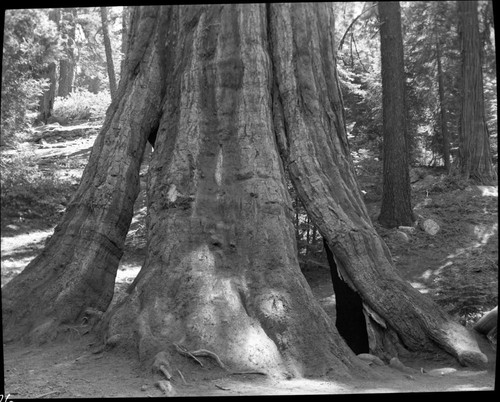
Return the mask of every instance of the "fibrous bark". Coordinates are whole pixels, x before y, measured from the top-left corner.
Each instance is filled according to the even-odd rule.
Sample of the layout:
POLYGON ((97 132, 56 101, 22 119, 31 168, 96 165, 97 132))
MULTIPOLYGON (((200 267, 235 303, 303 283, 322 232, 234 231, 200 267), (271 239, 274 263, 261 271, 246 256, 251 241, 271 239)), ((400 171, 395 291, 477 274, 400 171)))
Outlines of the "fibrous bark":
POLYGON ((142 16, 137 40, 127 60, 129 74, 120 87, 121 96, 109 108, 106 121, 95 142, 78 190, 69 203, 65 214, 45 248, 19 275, 2 288, 2 298, 4 339, 13 340, 25 337, 39 342, 56 335, 60 324, 73 323, 80 318, 87 307, 105 310, 112 299, 116 272, 123 250, 123 246, 133 213, 133 206, 139 190, 139 170, 145 145, 150 133, 157 127, 162 95, 158 55, 155 49, 158 39, 155 27, 158 17, 155 9, 142 8, 136 11, 142 16))
POLYGON ((436 33, 436 57, 437 65, 438 87, 439 104, 440 114, 440 121, 442 140, 443 144, 442 149, 444 164, 446 171, 449 174, 451 170, 450 145, 450 137, 447 126, 447 111, 445 103, 444 86, 444 80, 441 59, 440 41, 438 36, 436 33))
POLYGON ((326 239, 341 280, 359 294, 368 323, 370 350, 380 350, 381 333, 397 334, 403 344, 413 350, 430 349, 435 341, 466 364, 483 358, 464 330, 396 274, 388 250, 371 224, 354 173, 345 132, 342 103, 335 70, 333 34, 333 9, 330 3, 309 4, 272 4, 142 7, 135 11, 123 78, 96 143, 78 191, 68 207, 68 211, 43 253, 3 289, 4 328, 8 338, 27 332, 35 338, 60 324, 77 320, 87 306, 105 310, 111 300, 114 278, 138 189, 138 171, 147 138, 155 143, 148 180, 147 251, 144 265, 122 301, 106 312, 99 328, 110 345, 120 344, 139 352, 139 357, 170 375, 172 363, 210 355, 232 371, 257 371, 285 377, 330 373, 339 377, 366 371, 319 306, 299 268, 292 221, 291 201, 286 187, 282 162, 286 163, 297 192, 315 225, 326 239))
MULTIPOLYGON (((343 109, 334 63, 326 62, 334 59, 333 35, 328 27, 333 25, 332 4, 315 4, 271 5, 271 28, 276 89, 274 109, 276 120, 275 126, 282 129, 277 134, 280 151, 288 166, 292 182, 310 217, 328 243, 341 277, 362 297, 369 319, 368 325, 382 327, 388 332, 394 331, 404 346, 411 350, 433 349, 436 343, 466 364, 481 364, 486 358, 480 351, 473 337, 465 328, 457 324, 428 298, 414 289, 396 273, 389 250, 372 225, 362 198, 349 153, 343 117, 343 109)), ((370 350, 377 349, 372 336, 370 350)))
POLYGON ((496 176, 492 166, 490 144, 485 118, 483 80, 480 52, 481 46, 477 13, 477 1, 465 1, 457 3, 462 61, 461 86, 461 113, 459 135, 459 161, 462 175, 467 179, 471 178, 479 182, 487 182, 496 176))
POLYGON ((383 226, 390 228, 401 226, 411 226, 415 220, 411 205, 411 193, 409 173, 409 157, 408 138, 406 118, 404 64, 400 9, 399 2, 378 2, 378 9, 381 22, 380 31, 382 89, 383 107, 383 189, 381 211, 378 220, 383 226))
POLYGON ((54 62, 50 62, 43 70, 42 74, 42 78, 47 80, 48 87, 47 89, 40 98, 39 105, 39 112, 37 118, 46 125, 48 121, 52 114, 56 90, 56 65, 54 62))
POLYGON ((72 91, 72 86, 74 75, 74 62, 70 55, 70 58, 60 60, 59 67, 59 71, 60 73, 58 83, 58 96, 65 97, 69 95, 72 91))
POLYGON ((268 37, 265 5, 204 6, 206 7, 168 7, 167 42, 172 49, 165 57, 167 94, 150 170, 148 227, 149 239, 146 262, 131 288, 129 297, 107 316, 107 336, 138 344, 140 357, 147 360, 161 351, 170 353, 170 360, 175 359, 176 351, 173 346, 180 343, 188 350, 203 349, 212 351, 232 370, 255 370, 277 376, 295 376, 327 373, 332 367, 337 375, 346 375, 348 371, 360 366, 315 299, 299 268, 294 240, 293 213, 274 136, 270 91, 272 70, 268 50, 268 37))
MULTIPOLYGON (((47 88, 46 89, 39 99, 39 103, 37 119, 47 125, 47 123, 52 114, 54 101, 56 94, 56 87, 57 83, 56 74, 56 63, 53 61, 49 61, 47 65, 45 65, 41 73, 41 78, 46 79, 47 88)), ((57 24, 60 17, 60 13, 58 9, 52 9, 49 13, 49 19, 57 24)))
POLYGON ((63 22, 66 20, 65 24, 59 24, 59 30, 64 36, 66 40, 65 53, 59 64, 58 95, 60 97, 67 97, 72 91, 73 87, 75 64, 75 54, 73 49, 75 44, 75 30, 77 14, 77 8, 70 11, 62 11, 63 22), (66 24, 70 26, 71 27, 67 29, 66 24))

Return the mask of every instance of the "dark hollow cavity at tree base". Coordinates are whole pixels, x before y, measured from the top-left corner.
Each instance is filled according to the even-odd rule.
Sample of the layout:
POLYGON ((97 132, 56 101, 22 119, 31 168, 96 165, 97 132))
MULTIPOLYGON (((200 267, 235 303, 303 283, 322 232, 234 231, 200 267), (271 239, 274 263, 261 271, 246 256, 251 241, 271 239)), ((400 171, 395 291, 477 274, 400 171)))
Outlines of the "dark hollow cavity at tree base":
POLYGON ((326 240, 324 239, 324 248, 326 252, 331 274, 336 303, 336 326, 340 334, 355 354, 365 353, 369 353, 369 344, 365 316, 363 312, 363 303, 360 295, 347 284, 339 275, 333 254, 330 249, 326 240))

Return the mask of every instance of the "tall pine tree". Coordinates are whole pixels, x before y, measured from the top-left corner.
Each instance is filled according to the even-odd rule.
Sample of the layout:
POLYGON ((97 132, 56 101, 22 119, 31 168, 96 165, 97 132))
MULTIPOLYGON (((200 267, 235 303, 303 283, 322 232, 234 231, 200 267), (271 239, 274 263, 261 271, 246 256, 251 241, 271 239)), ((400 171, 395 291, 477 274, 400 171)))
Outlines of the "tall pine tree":
POLYGON ((407 137, 406 114, 403 44, 401 26, 401 16, 399 2, 380 2, 378 6, 381 23, 380 34, 382 82, 383 98, 383 190, 381 211, 378 220, 383 226, 391 228, 402 225, 411 225, 414 220, 411 204, 411 192, 409 174, 409 153, 407 137))
POLYGON ((478 14, 477 1, 458 1, 457 5, 462 63, 461 86, 461 100, 459 159, 461 172, 465 179, 471 178, 481 183, 488 183, 495 175, 492 166, 489 136, 485 118, 483 79, 481 60, 481 44, 479 34, 478 14))

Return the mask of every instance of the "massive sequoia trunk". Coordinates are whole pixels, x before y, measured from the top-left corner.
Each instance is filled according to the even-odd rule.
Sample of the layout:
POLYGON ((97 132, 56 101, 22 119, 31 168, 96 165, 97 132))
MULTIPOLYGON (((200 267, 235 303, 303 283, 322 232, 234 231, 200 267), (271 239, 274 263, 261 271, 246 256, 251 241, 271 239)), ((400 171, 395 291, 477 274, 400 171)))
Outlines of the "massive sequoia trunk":
POLYGON ((156 140, 148 178, 148 242, 145 263, 124 299, 107 311, 99 326, 109 344, 120 344, 138 351, 141 360, 166 367, 185 361, 188 350, 218 357, 230 371, 252 370, 274 375, 297 376, 332 372, 340 376, 363 371, 362 365, 338 333, 330 319, 315 300, 299 268, 293 230, 291 202, 285 183, 283 162, 287 166, 298 194, 327 243, 339 279, 359 295, 358 312, 365 317, 370 349, 384 357, 395 354, 388 340, 398 340, 411 350, 433 349, 435 342, 467 364, 484 358, 466 331, 396 274, 387 248, 373 228, 364 205, 349 155, 333 53, 333 9, 330 3, 307 4, 237 5, 141 7, 133 15, 126 71, 94 149, 77 194, 45 251, 4 288, 4 327, 11 336, 27 331, 33 336, 59 323, 77 320, 87 306, 106 310, 137 190, 138 170, 146 139, 156 140))
POLYGON ((271 105, 272 68, 268 50, 266 11, 264 5, 230 6, 219 5, 207 7, 169 7, 167 42, 175 49, 164 57, 167 70, 165 104, 150 168, 148 229, 149 239, 146 262, 131 288, 129 297, 109 314, 108 335, 138 343, 140 356, 145 359, 163 350, 176 352, 172 345, 179 342, 189 350, 206 349, 215 353, 233 370, 257 370, 268 374, 291 376, 326 373, 333 366, 338 374, 353 368, 353 354, 338 335, 329 319, 314 298, 299 268, 294 240, 293 213, 274 136, 271 105))

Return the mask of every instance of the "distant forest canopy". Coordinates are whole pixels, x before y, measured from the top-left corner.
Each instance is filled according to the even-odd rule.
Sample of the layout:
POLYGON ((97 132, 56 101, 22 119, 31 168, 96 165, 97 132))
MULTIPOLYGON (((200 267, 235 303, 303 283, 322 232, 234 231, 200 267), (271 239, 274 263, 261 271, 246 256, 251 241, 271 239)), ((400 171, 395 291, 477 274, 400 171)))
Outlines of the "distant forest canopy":
MULTIPOLYGON (((412 165, 429 165, 442 166, 442 136, 439 82, 443 83, 444 95, 442 101, 447 113, 447 128, 451 135, 452 158, 457 158, 460 104, 460 76, 461 62, 456 1, 433 2, 401 2, 401 11, 406 81, 406 103, 408 132, 410 140, 412 165)), ((344 99, 347 126, 351 148, 355 156, 362 158, 368 151, 378 155, 382 148, 382 112, 379 22, 375 15, 377 8, 368 3, 352 2, 339 3, 336 18, 336 35, 339 45, 337 62, 344 99)), ((479 1, 478 15, 482 51, 483 81, 487 124, 491 140, 493 158, 497 160, 497 116, 496 65, 492 1, 479 1)))
POLYGON ((28 128, 39 120, 44 120, 40 114, 44 95, 50 94, 52 99, 48 99, 49 114, 42 123, 47 123, 47 118, 57 117, 62 120, 95 117, 103 118, 110 101, 108 71, 110 60, 104 45, 104 35, 108 35, 111 48, 111 60, 116 77, 120 77, 120 69, 126 40, 129 9, 125 7, 106 7, 105 31, 99 7, 86 8, 40 9, 18 9, 6 10, 4 32, 2 75, 2 119, 3 143, 15 140, 28 128))
MULTIPOLYGON (((121 65, 127 44, 127 31, 131 7, 108 7, 105 14, 99 7, 84 8, 42 9, 20 9, 6 10, 5 19, 2 72, 2 144, 16 143, 33 124, 57 121, 63 124, 75 119, 102 118, 110 101, 110 74, 119 82, 121 65), (106 50, 106 40, 111 46, 106 50)), ((410 141, 412 165, 443 166, 443 108, 449 134, 452 161, 458 157, 458 138, 460 114, 460 77, 461 59, 456 1, 433 2, 401 2, 406 88, 407 127, 410 141)), ((380 23, 375 2, 336 2, 335 34, 337 46, 337 64, 344 103, 346 124, 351 150, 355 163, 367 158, 380 160, 382 147, 382 94, 380 54, 380 23)), ((478 10, 486 121, 490 137, 493 161, 497 161, 497 120, 496 65, 492 1, 478 1, 478 10)))

